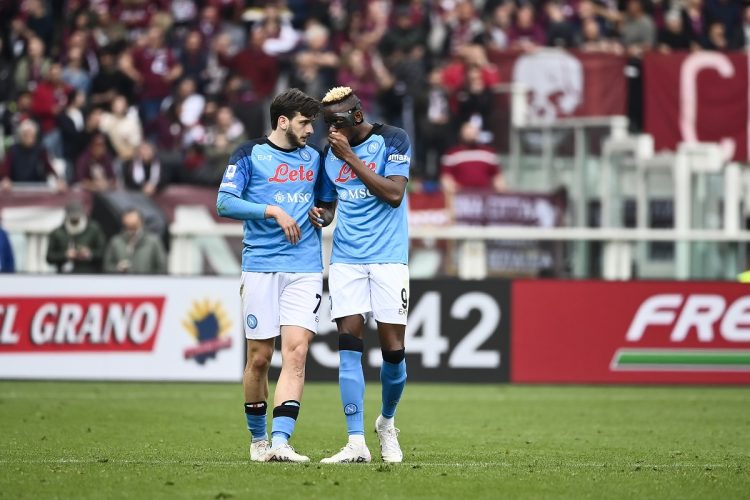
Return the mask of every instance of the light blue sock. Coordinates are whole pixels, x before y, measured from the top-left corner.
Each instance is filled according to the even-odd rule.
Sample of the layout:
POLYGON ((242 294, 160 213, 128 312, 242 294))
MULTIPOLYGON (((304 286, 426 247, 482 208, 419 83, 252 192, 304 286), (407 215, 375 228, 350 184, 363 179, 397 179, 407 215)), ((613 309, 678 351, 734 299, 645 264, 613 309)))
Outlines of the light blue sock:
POLYGON ((348 435, 364 435, 364 424, 363 420, 364 406, 364 395, 365 385, 361 361, 362 355, 362 351, 340 350, 340 357, 339 380, 341 397, 347 424, 348 435))
POLYGON ((258 401, 260 402, 245 403, 245 412, 248 431, 251 433, 253 442, 259 441, 268 438, 266 427, 266 410, 267 406, 265 401, 258 401))
POLYGON ((272 440, 271 447, 276 448, 281 445, 287 443, 293 432, 296 421, 294 419, 287 417, 274 417, 272 424, 272 440))
POLYGON ((383 360, 380 373, 380 377, 382 388, 382 415, 387 418, 393 418, 398 404, 404 389, 407 377, 405 360, 403 359, 399 362, 394 364, 383 360))
POLYGON ((295 400, 289 400, 276 407, 273 411, 272 432, 272 440, 271 447, 276 448, 288 442, 292 435, 295 427, 300 408, 300 403, 295 400))

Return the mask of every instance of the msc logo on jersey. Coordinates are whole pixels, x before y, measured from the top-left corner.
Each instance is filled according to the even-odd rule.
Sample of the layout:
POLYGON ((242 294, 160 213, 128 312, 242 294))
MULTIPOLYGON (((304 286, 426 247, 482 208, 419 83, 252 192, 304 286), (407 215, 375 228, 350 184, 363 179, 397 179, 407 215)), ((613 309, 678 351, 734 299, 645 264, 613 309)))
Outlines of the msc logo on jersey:
POLYGON ((367 147, 367 151, 371 154, 373 154, 377 152, 379 148, 379 145, 375 142, 373 141, 369 143, 367 147))
POLYGON ((291 193, 286 193, 281 191, 277 191, 273 196, 273 200, 278 204, 285 203, 309 203, 312 199, 312 193, 299 192, 291 193))
POLYGON ((343 201, 362 199, 374 196, 365 186, 353 189, 343 190, 338 193, 339 199, 343 201))
POLYGON ((299 152, 300 157, 305 161, 309 161, 311 160, 311 156, 309 152, 307 150, 303 149, 299 152))
POLYGON ((270 154, 256 154, 255 156, 256 160, 261 161, 271 161, 272 159, 272 155, 270 154))

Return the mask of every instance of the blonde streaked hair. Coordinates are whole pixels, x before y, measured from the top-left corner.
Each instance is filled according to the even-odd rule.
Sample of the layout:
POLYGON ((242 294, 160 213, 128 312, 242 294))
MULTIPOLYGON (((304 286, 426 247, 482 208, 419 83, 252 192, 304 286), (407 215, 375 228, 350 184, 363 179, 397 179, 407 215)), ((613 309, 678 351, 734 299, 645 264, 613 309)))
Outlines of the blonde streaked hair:
POLYGON ((334 87, 328 91, 325 95, 322 100, 322 104, 327 105, 334 104, 345 100, 354 94, 352 88, 348 87, 334 87))

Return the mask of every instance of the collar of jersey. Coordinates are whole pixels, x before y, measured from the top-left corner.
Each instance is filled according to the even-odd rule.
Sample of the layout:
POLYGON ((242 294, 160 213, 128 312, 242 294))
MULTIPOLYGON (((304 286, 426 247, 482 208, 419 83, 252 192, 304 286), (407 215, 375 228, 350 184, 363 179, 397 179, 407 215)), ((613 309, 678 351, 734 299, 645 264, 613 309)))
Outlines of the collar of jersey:
POLYGON ((357 142, 353 143, 349 143, 351 147, 355 147, 365 142, 378 130, 382 127, 382 124, 378 123, 374 123, 373 125, 372 123, 372 128, 368 134, 361 140, 357 142))
POLYGON ((265 143, 271 147, 275 149, 280 151, 290 153, 288 152, 293 152, 301 148, 294 147, 289 149, 283 148, 275 144, 266 136, 265 137, 265 143))

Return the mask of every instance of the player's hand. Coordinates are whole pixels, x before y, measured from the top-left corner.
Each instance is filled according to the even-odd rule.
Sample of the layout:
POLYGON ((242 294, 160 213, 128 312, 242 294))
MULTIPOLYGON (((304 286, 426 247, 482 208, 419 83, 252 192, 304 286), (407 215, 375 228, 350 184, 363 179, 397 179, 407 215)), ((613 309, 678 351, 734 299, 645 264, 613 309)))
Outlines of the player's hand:
POLYGON ((308 217, 311 222, 314 226, 319 228, 326 227, 331 224, 333 219, 332 212, 324 208, 318 207, 312 207, 308 213, 308 217))
POLYGON ((274 218, 279 226, 281 227, 285 234, 287 239, 292 245, 296 245, 301 236, 301 232, 296 220, 290 216, 281 208, 277 206, 269 205, 268 210, 269 215, 274 218))
POLYGON ((349 155, 353 155, 353 152, 346 136, 334 129, 329 130, 328 139, 329 144, 333 152, 336 157, 343 160, 349 155))

